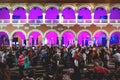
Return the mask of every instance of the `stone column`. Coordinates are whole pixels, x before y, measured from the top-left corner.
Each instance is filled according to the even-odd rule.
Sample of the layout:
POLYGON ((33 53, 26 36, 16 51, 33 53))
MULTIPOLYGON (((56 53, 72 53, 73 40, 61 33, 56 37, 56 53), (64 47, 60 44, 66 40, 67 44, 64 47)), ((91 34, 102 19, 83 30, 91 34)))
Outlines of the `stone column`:
POLYGON ((44 47, 45 43, 45 38, 43 36, 42 40, 42 44, 44 47))
POLYGON ((26 39, 26 47, 29 47, 29 39, 26 39))
POLYGON ((108 38, 107 41, 107 46, 109 49, 110 39, 111 38, 108 38))
POLYGON ((61 37, 57 38, 59 39, 59 45, 61 45, 61 37))
POLYGON ((77 48, 78 41, 77 37, 74 42, 74 43, 77 48))
POLYGON ((10 45, 11 48, 12 46, 12 39, 9 39, 10 45))

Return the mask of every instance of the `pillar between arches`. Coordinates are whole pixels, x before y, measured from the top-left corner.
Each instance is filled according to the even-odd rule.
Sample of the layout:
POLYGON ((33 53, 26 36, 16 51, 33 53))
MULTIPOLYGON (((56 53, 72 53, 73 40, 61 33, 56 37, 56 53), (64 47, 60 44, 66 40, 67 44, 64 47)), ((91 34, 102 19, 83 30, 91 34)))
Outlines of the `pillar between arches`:
POLYGON ((10 37, 9 41, 10 43, 10 47, 12 47, 12 39, 10 37))
POLYGON ((109 49, 110 39, 110 38, 107 38, 107 46, 109 49))

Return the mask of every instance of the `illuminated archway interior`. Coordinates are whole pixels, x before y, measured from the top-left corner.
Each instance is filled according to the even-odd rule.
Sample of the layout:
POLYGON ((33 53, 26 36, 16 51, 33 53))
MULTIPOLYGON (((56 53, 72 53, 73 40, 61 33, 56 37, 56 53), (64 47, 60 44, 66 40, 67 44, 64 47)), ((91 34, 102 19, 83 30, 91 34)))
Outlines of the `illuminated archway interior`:
POLYGON ((51 31, 47 33, 45 37, 45 44, 52 45, 57 45, 59 41, 58 40, 58 34, 56 33, 57 32, 51 31))
POLYGON ((103 45, 101 46, 106 46, 107 42, 106 35, 104 32, 97 32, 94 37, 94 43, 96 46, 103 45))
POLYGON ((10 45, 9 44, 9 39, 7 33, 3 32, 0 32, 0 46, 10 45))
POLYGON ((29 39, 28 40, 29 46, 41 45, 42 43, 42 37, 40 33, 36 31, 32 32, 29 36, 29 39))
POLYGON ((90 39, 91 41, 91 37, 89 33, 85 31, 81 32, 78 36, 78 44, 82 45, 83 46, 88 46, 89 44, 90 39))
POLYGON ((120 32, 116 32, 112 33, 112 34, 110 38, 110 44, 120 44, 120 40, 119 42, 120 38, 120 32))
POLYGON ((73 45, 74 43, 74 41, 75 37, 73 33, 69 31, 67 31, 63 33, 62 38, 62 44, 66 45, 64 46, 73 45))
POLYGON ((19 31, 17 33, 16 31, 13 35, 13 44, 15 44, 15 41, 17 45, 21 46, 25 46, 25 43, 26 41, 24 33, 23 33, 19 31))

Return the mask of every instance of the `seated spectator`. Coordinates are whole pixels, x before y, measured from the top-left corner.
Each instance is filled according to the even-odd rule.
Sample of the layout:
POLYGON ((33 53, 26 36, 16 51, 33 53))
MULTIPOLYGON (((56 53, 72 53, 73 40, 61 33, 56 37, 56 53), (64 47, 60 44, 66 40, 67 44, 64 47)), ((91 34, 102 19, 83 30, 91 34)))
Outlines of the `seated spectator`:
POLYGON ((101 80, 105 77, 107 73, 111 73, 110 72, 108 69, 101 66, 96 62, 95 61, 95 65, 93 69, 94 77, 95 78, 99 80, 101 80))

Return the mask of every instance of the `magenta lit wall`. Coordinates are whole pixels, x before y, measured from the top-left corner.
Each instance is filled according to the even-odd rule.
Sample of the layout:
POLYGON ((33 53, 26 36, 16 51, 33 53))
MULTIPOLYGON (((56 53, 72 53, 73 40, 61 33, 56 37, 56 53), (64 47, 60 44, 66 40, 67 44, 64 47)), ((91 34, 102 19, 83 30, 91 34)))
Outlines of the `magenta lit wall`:
POLYGON ((9 39, 7 33, 3 32, 0 32, 0 46, 7 45, 9 45, 9 39))
POLYGON ((115 7, 116 8, 111 9, 110 14, 110 19, 120 19, 120 9, 115 7))
POLYGON ((94 12, 94 19, 100 19, 102 15, 103 16, 106 16, 107 15, 107 11, 103 8, 99 7, 100 8, 96 8, 94 12))
POLYGON ((86 40, 90 41, 91 39, 91 37, 89 33, 85 31, 81 32, 78 36, 78 43, 81 44, 82 44, 82 40, 86 40))
POLYGON ((0 9, 0 19, 10 19, 10 14, 9 16, 10 11, 5 7, 1 8, 0 9))
POLYGON ((15 32, 13 36, 13 38, 16 37, 18 38, 19 45, 22 46, 23 46, 25 38, 25 37, 24 33, 20 32, 15 32))
POLYGON ((102 43, 102 38, 107 36, 106 35, 104 32, 97 32, 94 37, 94 40, 96 44, 101 45, 102 43))
POLYGON ((72 8, 66 7, 68 8, 63 9, 62 14, 63 18, 66 19, 75 19, 75 12, 72 8))
POLYGON ((46 10, 46 13, 45 18, 48 19, 57 19, 57 18, 59 15, 59 10, 57 8, 53 7, 49 8, 46 10))
POLYGON ((29 12, 29 19, 38 19, 39 16, 42 16, 43 11, 41 11, 43 10, 37 7, 32 8, 29 12))
POLYGON ((26 19, 26 10, 24 8, 20 7, 16 8, 13 12, 13 16, 19 16, 21 20, 22 19, 26 19))
POLYGON ((65 31, 67 32, 64 32, 62 36, 64 39, 64 43, 67 47, 67 45, 72 45, 74 41, 75 37, 73 33, 69 31, 65 31))
POLYGON ((52 44, 56 45, 57 44, 57 40, 58 36, 56 32, 52 31, 51 31, 47 33, 45 37, 47 40, 47 44, 51 45, 52 44))
POLYGON ((120 44, 120 32, 116 32, 112 33, 112 35, 110 37, 111 44, 112 43, 116 44, 114 43, 120 44), (112 40, 112 41, 111 42, 111 40, 112 40))
POLYGON ((37 42, 36 42, 38 38, 38 40, 38 44, 42 43, 42 37, 40 33, 36 31, 32 32, 29 36, 29 40, 28 41, 29 45, 32 45, 32 37, 34 40, 34 44, 36 44, 37 42))
POLYGON ((83 19, 91 19, 91 11, 87 8, 84 7, 78 10, 78 16, 83 16, 83 19))

